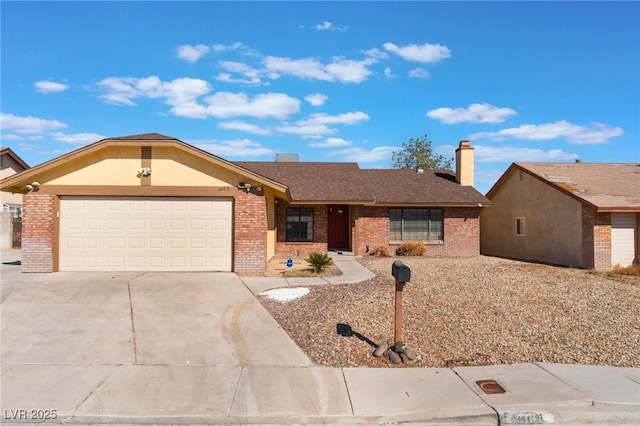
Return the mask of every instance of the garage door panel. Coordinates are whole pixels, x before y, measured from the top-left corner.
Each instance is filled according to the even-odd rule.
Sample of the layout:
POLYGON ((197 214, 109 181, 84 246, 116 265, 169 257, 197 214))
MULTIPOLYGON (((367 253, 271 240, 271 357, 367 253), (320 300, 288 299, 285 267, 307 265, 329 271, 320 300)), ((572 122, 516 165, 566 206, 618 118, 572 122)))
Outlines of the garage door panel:
POLYGON ((612 266, 618 265, 625 266, 631 265, 634 259, 636 252, 636 234, 638 231, 636 228, 637 222, 636 213, 612 213, 611 218, 611 248, 612 266))
POLYGON ((131 198, 81 199, 77 197, 62 197, 61 202, 60 243, 60 270, 134 270, 141 271, 152 270, 231 271, 231 241, 232 213, 231 200, 190 198, 131 198))

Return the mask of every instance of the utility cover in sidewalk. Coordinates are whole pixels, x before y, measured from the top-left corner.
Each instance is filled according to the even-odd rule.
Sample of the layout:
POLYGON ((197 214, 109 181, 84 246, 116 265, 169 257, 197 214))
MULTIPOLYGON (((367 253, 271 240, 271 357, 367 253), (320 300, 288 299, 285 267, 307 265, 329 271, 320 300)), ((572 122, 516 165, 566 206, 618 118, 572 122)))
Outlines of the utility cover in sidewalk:
POLYGON ((505 393, 505 389, 500 386, 495 380, 480 380, 476 381, 477 385, 487 394, 501 394, 505 393))

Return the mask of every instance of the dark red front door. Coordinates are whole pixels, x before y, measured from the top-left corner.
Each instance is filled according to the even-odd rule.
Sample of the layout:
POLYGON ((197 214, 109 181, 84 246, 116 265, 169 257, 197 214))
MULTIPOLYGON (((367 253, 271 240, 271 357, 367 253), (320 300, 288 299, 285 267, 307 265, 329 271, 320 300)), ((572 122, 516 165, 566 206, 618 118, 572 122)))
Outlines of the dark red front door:
POLYGON ((348 240, 349 205, 328 205, 328 249, 349 249, 348 240))

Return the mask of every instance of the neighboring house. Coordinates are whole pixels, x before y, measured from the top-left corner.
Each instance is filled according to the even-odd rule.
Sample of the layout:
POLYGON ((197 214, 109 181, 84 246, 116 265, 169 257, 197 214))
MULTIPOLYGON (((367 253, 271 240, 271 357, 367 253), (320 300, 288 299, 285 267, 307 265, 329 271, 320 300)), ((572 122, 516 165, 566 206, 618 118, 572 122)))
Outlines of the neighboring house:
POLYGON ((105 139, 47 162, 0 182, 0 190, 26 193, 23 223, 22 272, 42 272, 84 270, 105 270, 232 271, 245 274, 263 274, 268 260, 276 254, 304 256, 312 251, 347 250, 362 256, 380 244, 392 248, 407 240, 425 240, 430 256, 478 256, 480 251, 479 220, 481 206, 490 202, 473 188, 473 149, 468 142, 462 142, 457 152, 458 174, 449 171, 361 170, 356 163, 260 162, 230 162, 173 138, 154 133, 105 139))
MULTIPOLYGON (((6 148, 0 147, 0 179, 3 179, 23 171, 29 168, 28 164, 21 159, 11 148, 6 148)), ((22 194, 20 193, 13 194, 7 193, 0 193, 0 199, 2 202, 2 211, 10 211, 15 215, 19 215, 22 207, 22 194)))
POLYGON ((481 213, 481 250, 483 254, 522 260, 600 270, 610 270, 616 265, 627 266, 638 260, 640 217, 640 164, 584 163, 513 163, 487 194, 493 206, 481 213))
MULTIPOLYGON (((23 197, 21 193, 12 194, 10 193, 0 192, 0 200, 2 204, 2 208, 0 211, 0 248, 20 247, 20 218, 22 211, 22 201, 23 197)), ((0 180, 13 175, 29 168, 28 164, 21 159, 14 151, 9 148, 0 147, 0 180)))

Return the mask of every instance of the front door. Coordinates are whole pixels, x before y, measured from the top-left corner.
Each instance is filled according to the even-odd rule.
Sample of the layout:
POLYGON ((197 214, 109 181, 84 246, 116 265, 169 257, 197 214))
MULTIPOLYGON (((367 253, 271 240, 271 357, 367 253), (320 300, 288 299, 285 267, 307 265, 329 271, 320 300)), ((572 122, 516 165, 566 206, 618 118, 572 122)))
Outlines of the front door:
POLYGON ((349 247, 348 231, 349 217, 349 205, 328 205, 328 249, 348 249, 349 247))

